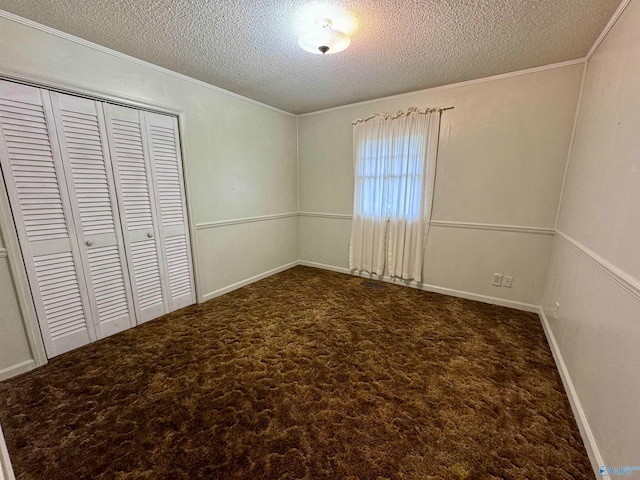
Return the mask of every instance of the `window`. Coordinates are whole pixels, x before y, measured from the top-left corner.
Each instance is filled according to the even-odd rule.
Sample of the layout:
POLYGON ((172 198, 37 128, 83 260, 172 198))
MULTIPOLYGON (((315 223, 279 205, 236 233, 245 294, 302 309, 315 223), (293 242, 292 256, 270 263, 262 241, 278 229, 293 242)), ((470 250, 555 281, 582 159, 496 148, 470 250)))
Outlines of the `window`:
POLYGON ((364 140, 358 148, 356 183, 356 190, 360 190, 359 201, 356 205, 356 215, 375 217, 384 215, 388 218, 404 218, 408 220, 417 220, 420 216, 423 185, 424 167, 422 159, 424 158, 424 136, 410 135, 378 140, 364 140))
POLYGON ((431 211, 440 120, 440 110, 410 110, 392 117, 375 115, 365 120, 355 122, 353 131, 355 176, 354 195, 354 211, 349 255, 351 268, 381 275, 385 273, 405 279, 421 280, 423 256, 431 211))

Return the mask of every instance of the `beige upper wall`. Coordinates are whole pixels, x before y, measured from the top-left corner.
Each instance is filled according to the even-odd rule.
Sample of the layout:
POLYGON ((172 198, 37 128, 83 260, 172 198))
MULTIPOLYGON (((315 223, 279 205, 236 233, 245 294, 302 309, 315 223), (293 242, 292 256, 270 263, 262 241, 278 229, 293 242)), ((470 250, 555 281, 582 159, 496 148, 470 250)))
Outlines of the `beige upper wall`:
POLYGON ((410 96, 353 106, 299 118, 300 211, 352 214, 353 178, 351 121, 378 112, 395 112, 412 106, 425 107, 455 106, 443 113, 432 219, 439 220, 547 227, 554 226, 583 66, 579 64, 452 88, 429 90, 410 96))
POLYGON ((581 106, 559 222, 560 229, 636 278, 640 278, 640 255, 638 251, 640 244, 640 136, 638 132, 640 125, 640 74, 640 3, 633 0, 590 60, 583 93, 585 100, 581 106))

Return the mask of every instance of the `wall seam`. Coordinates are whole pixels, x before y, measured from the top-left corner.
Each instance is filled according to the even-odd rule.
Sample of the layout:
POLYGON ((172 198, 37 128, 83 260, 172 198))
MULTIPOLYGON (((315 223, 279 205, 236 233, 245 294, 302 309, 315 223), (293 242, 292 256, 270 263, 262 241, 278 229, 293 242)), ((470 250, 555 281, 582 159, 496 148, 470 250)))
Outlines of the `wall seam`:
POLYGON ((568 148, 567 157, 565 165, 562 184, 557 206, 556 209, 556 216, 554 224, 554 228, 557 229, 564 197, 569 168, 573 151, 579 116, 582 99, 588 68, 588 60, 584 65, 580 87, 573 123, 571 136, 568 148))

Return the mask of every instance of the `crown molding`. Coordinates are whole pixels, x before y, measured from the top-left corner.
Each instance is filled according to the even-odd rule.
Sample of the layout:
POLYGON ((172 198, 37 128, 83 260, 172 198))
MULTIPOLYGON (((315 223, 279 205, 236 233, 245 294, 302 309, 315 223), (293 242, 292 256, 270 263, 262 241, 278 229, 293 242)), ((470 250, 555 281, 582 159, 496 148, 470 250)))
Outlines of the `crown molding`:
POLYGON ((0 9, 0 17, 38 30, 112 56, 129 62, 173 77, 216 92, 292 117, 296 117, 296 115, 263 103, 188 76, 120 52, 44 25, 0 9))
POLYGON ((560 68, 585 63, 587 58, 579 58, 530 68, 496 75, 455 83, 394 95, 353 103, 301 114, 297 115, 298 118, 327 113, 339 110, 381 102, 407 98, 432 92, 457 88, 488 82, 498 80, 560 68))
POLYGON ((595 53, 600 45, 604 40, 609 32, 613 27, 624 11, 628 6, 632 0, 623 0, 618 7, 607 24, 606 24, 604 28, 585 57, 587 63, 595 53))

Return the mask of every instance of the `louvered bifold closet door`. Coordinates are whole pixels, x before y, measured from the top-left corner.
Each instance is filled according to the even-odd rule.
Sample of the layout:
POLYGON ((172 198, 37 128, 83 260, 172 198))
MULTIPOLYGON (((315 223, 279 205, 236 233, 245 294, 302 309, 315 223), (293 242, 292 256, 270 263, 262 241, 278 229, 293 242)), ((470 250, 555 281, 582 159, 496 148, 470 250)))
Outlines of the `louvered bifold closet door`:
POLYGON ((73 219, 52 114, 49 91, 0 80, 0 160, 24 261, 47 354, 49 358, 96 340, 96 334, 93 324, 87 321, 91 315, 73 219))
POLYGON ((93 100, 51 92, 52 103, 70 197, 75 200, 72 204, 92 312, 98 338, 106 337, 135 325, 135 320, 127 264, 125 256, 112 170, 101 103, 93 100))
POLYGON ((191 254, 185 197, 177 118, 149 112, 144 112, 147 136, 150 147, 151 161, 157 204, 160 212, 160 237, 166 275, 169 288, 170 311, 192 304, 195 300, 191 254))
POLYGON ((132 289, 138 322, 144 322, 160 316, 167 312, 170 307, 162 264, 159 240, 159 214, 156 206, 147 140, 145 132, 143 112, 135 109, 108 104, 104 104, 105 120, 114 170, 115 183, 119 201, 124 239, 132 284, 132 289))

